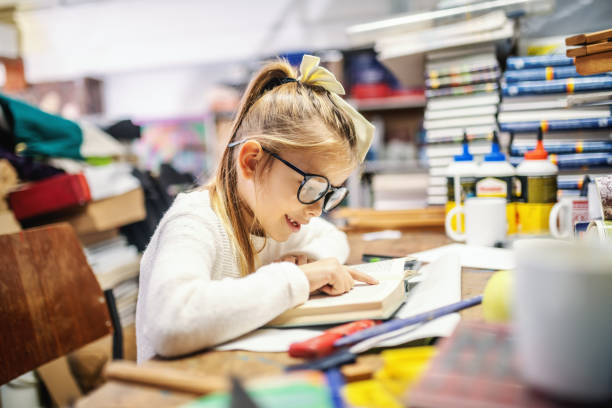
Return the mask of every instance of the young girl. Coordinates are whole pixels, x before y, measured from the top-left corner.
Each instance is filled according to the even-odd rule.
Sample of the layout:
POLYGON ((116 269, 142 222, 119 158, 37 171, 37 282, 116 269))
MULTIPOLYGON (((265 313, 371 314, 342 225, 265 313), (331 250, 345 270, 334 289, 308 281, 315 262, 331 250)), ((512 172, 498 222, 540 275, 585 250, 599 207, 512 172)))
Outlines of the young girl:
POLYGON ((319 217, 323 211, 329 211, 338 205, 348 192, 343 184, 370 147, 374 127, 336 94, 344 94, 342 86, 330 72, 319 66, 319 58, 305 55, 300 68, 301 75, 297 79, 292 67, 283 62, 267 64, 252 80, 244 96, 228 143, 213 180, 203 189, 179 195, 158 226, 142 258, 136 320, 138 362, 157 355, 174 356, 191 352, 224 342, 264 325, 281 313, 306 301, 310 293, 321 291, 329 295, 338 295, 350 290, 356 280, 376 285, 376 279, 343 266, 349 252, 346 235, 319 217))

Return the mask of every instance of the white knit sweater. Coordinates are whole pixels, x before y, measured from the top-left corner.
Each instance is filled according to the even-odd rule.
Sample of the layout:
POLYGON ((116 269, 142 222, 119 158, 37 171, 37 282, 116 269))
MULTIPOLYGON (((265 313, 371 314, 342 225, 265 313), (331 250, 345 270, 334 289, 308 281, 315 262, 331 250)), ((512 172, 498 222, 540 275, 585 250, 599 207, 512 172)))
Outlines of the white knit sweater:
MULTIPOLYGON (((336 257, 344 264, 349 252, 346 235, 321 218, 314 218, 297 233, 293 234, 288 241, 280 243, 270 239, 259 257, 262 266, 246 277, 241 277, 236 258, 233 253, 227 233, 220 220, 211 207, 207 190, 177 195, 176 200, 160 222, 142 258, 140 270, 140 282, 136 318, 137 356, 139 363, 157 355, 174 356, 192 352, 224 342, 260 327, 284 311, 304 302, 309 297, 309 286, 305 275, 296 265, 288 262, 270 263, 284 255, 292 253, 303 253, 314 259, 336 257)), ((253 237, 255 244, 262 244, 262 238, 253 237)))

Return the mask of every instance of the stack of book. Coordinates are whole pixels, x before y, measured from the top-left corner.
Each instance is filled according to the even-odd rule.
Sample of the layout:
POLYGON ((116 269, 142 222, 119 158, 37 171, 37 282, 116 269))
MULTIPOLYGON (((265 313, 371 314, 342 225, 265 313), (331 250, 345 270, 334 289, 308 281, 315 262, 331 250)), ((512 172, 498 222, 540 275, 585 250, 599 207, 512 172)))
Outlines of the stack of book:
POLYGON ((140 259, 140 255, 136 247, 129 245, 126 238, 120 234, 102 241, 88 246, 84 248, 87 259, 100 285, 103 290, 112 289, 116 304, 117 310, 122 327, 126 327, 135 323, 136 304, 138 293, 138 282, 140 259))
POLYGON ((503 74, 502 87, 503 100, 500 105, 498 118, 500 130, 511 136, 510 157, 511 164, 518 165, 522 160, 525 152, 535 147, 537 131, 541 127, 544 132, 544 147, 548 151, 550 160, 559 167, 561 177, 559 181, 561 190, 568 190, 567 194, 575 193, 576 189, 562 188, 572 185, 571 181, 580 180, 584 174, 607 173, 612 169, 612 115, 611 111, 612 95, 612 77, 609 73, 597 75, 583 76, 577 74, 573 59, 560 55, 517 57, 507 58, 507 71, 503 74))
POLYGON ((446 169, 455 155, 461 154, 464 131, 470 141, 470 151, 477 160, 490 151, 490 141, 493 131, 497 130, 496 117, 499 100, 498 82, 500 75, 500 69, 493 44, 484 46, 469 46, 458 49, 428 53, 425 70, 427 102, 423 124, 424 132, 424 143, 423 154, 429 166, 428 205, 444 205, 446 201, 446 169))

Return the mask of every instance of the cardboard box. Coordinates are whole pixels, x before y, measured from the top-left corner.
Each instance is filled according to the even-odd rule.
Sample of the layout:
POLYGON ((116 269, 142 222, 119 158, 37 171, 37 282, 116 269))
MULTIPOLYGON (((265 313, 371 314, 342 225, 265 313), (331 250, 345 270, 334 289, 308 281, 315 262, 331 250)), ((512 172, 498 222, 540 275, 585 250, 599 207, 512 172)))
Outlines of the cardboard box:
POLYGON ((139 188, 123 194, 98 201, 94 201, 87 204, 78 212, 66 218, 65 221, 71 224, 76 231, 78 235, 83 235, 108 230, 119 227, 145 219, 146 215, 144 196, 143 190, 139 188))
POLYGON ((17 232, 21 231, 21 227, 14 215, 12 211, 0 211, 0 234, 8 234, 17 232))

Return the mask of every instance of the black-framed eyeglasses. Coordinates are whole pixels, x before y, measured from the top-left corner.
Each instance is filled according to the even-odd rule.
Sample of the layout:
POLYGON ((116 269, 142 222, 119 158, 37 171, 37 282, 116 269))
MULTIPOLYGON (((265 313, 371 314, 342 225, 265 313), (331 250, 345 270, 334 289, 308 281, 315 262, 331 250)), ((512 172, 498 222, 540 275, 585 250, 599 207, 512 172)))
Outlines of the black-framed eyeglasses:
MULTIPOLYGON (((336 187, 331 185, 328 179, 324 176, 305 172, 276 154, 263 147, 261 148, 274 158, 280 161, 296 172, 302 175, 303 179, 298 189, 297 194, 298 201, 307 205, 312 204, 322 199, 324 200, 323 205, 323 211, 328 212, 337 207, 348 194, 348 189, 344 186, 336 187)), ((234 142, 228 144, 228 149, 244 142, 245 140, 234 142)))

